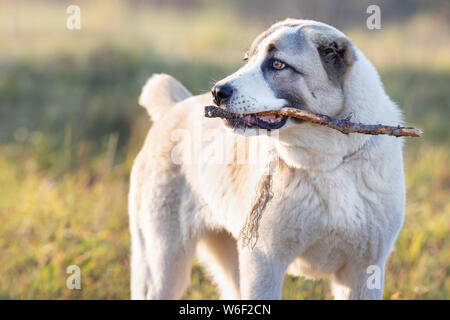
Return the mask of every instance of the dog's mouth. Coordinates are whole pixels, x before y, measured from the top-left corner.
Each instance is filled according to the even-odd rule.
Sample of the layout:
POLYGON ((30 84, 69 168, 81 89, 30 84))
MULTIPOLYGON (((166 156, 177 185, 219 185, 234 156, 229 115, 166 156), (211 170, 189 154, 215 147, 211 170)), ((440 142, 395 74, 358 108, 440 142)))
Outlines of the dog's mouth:
POLYGON ((236 117, 224 119, 227 125, 233 128, 239 128, 243 129, 258 128, 268 130, 274 130, 279 129, 285 125, 288 117, 279 115, 263 115, 256 113, 251 114, 236 114, 236 117))
POLYGON ((256 128, 268 130, 274 130, 279 129, 286 125, 288 118, 289 118, 298 123, 305 122, 303 120, 281 114, 276 110, 270 110, 257 113, 250 113, 242 114, 230 112, 225 108, 214 105, 205 106, 205 116, 209 118, 222 118, 225 123, 225 125, 235 130, 238 129, 247 129, 256 128))

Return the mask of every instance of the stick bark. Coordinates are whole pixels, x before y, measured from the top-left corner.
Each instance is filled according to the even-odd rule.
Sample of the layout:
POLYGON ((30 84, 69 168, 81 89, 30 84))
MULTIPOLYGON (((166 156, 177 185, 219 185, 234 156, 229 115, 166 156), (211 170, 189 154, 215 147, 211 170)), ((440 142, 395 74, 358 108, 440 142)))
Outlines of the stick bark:
MULTIPOLYGON (((257 113, 258 116, 277 115, 292 117, 304 120, 316 124, 325 126, 339 131, 345 134, 352 133, 358 133, 374 135, 379 135, 383 134, 398 137, 402 136, 419 137, 424 133, 419 129, 411 127, 391 126, 379 124, 374 125, 370 125, 359 123, 350 122, 351 116, 341 120, 330 117, 329 116, 315 113, 301 109, 289 107, 285 107, 279 110, 257 113)), ((242 117, 241 116, 215 106, 205 106, 205 117, 212 118, 224 118, 229 119, 242 117)))

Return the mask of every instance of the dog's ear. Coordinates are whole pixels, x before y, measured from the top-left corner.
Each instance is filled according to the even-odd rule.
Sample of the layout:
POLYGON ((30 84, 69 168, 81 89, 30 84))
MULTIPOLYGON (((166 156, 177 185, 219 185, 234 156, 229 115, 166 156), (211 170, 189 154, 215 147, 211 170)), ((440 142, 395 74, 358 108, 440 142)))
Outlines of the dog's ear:
POLYGON ((343 37, 337 38, 331 38, 324 36, 316 38, 316 46, 321 59, 322 64, 328 75, 329 80, 336 85, 342 86, 343 81, 347 72, 356 60, 355 50, 352 43, 347 39, 343 37))

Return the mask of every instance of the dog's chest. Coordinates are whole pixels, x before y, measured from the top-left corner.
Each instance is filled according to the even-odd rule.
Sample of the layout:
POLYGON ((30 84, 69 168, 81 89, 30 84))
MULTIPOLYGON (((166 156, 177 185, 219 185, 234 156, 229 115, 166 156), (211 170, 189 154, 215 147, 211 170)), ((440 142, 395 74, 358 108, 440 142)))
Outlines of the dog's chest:
MULTIPOLYGON (((380 205, 378 195, 366 185, 363 172, 365 169, 353 166, 344 166, 327 173, 322 173, 290 168, 283 165, 272 176, 272 198, 263 212, 259 227, 259 241, 279 246, 281 251, 287 249, 302 255, 313 264, 326 264, 331 260, 338 260, 337 256, 370 254, 370 240, 381 226, 376 216, 380 205)), ((201 193, 212 210, 212 225, 224 227, 237 238, 253 203, 255 196, 255 189, 258 185, 256 176, 248 166, 234 167, 234 172, 219 166, 205 166, 198 173, 205 183, 201 193)))
POLYGON ((376 195, 361 182, 361 178, 357 171, 353 171, 342 168, 329 173, 314 173, 292 169, 282 170, 278 175, 274 175, 274 198, 269 208, 266 227, 272 229, 271 234, 282 235, 280 241, 296 250, 312 263, 326 264, 330 260, 337 261, 339 255, 354 254, 363 255, 369 252, 369 238, 376 227, 374 223, 372 211, 376 209, 376 195))

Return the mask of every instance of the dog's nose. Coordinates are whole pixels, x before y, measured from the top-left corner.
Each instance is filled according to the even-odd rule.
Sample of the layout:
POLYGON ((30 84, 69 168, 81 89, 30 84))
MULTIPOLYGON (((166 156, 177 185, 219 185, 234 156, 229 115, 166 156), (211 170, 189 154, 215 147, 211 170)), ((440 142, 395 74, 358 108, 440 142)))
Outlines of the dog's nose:
POLYGON ((218 105, 222 104, 220 103, 225 103, 231 96, 233 92, 233 88, 229 85, 225 84, 226 85, 215 85, 212 89, 211 91, 214 98, 214 102, 218 105))

